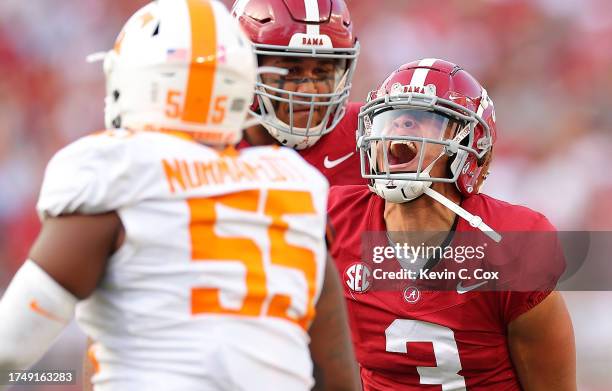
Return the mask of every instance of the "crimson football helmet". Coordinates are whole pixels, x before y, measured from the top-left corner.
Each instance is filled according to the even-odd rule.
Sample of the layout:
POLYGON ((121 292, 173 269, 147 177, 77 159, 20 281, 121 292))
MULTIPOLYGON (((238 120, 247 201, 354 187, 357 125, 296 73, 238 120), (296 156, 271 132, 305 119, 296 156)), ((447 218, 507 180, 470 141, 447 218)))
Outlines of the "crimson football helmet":
POLYGON ((360 152, 362 176, 370 181, 370 190, 391 202, 401 203, 413 200, 425 193, 446 205, 476 227, 483 222, 476 216, 467 216, 465 211, 430 188, 433 182, 454 183, 462 196, 467 197, 478 193, 486 175, 496 135, 495 114, 493 103, 487 92, 476 79, 456 64, 437 59, 424 59, 403 65, 389 76, 376 91, 370 93, 366 103, 361 109, 358 122, 357 143, 360 152), (445 176, 432 176, 431 170, 443 156, 448 156, 448 167, 444 170, 445 176))
POLYGON ((344 0, 236 0, 231 13, 237 18, 254 45, 255 53, 259 56, 285 56, 336 60, 332 93, 307 93, 291 91, 284 88, 284 80, 274 85, 264 83, 260 75, 255 90, 256 97, 252 109, 252 114, 260 118, 263 125, 281 144, 298 149, 306 148, 314 144, 323 135, 333 130, 343 117, 351 86, 351 82, 359 52, 359 44, 352 30, 352 24, 347 6, 344 0), (310 110, 306 127, 299 127, 294 124, 294 110, 310 110), (275 109, 281 102, 289 105, 289 118, 288 123, 278 118, 275 109), (325 113, 319 123, 314 123, 315 109, 325 107, 325 113))

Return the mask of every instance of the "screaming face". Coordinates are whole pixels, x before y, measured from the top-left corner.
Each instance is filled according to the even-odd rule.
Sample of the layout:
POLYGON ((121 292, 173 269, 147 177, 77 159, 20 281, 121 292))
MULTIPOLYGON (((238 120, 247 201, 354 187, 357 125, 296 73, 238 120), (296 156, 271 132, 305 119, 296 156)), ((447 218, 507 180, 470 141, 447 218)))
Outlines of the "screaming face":
MULTIPOLYGON (((376 141, 376 161, 379 172, 400 173, 421 173, 439 158, 443 152, 443 145, 434 143, 448 137, 456 131, 457 123, 445 116, 425 110, 405 109, 387 110, 373 117, 372 135, 382 137, 382 141, 376 141)), ((444 166, 442 163, 435 166, 444 166)))

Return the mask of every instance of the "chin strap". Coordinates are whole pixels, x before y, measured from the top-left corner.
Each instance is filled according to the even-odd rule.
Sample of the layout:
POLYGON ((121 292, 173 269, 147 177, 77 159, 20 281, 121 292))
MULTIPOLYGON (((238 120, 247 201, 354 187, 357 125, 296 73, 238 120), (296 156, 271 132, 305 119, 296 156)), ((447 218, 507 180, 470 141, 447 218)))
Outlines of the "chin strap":
POLYGON ((486 235, 499 244, 502 238, 502 236, 484 223, 481 217, 470 213, 439 193, 429 187, 425 187, 424 193, 445 206, 467 221, 471 226, 479 229, 486 235))

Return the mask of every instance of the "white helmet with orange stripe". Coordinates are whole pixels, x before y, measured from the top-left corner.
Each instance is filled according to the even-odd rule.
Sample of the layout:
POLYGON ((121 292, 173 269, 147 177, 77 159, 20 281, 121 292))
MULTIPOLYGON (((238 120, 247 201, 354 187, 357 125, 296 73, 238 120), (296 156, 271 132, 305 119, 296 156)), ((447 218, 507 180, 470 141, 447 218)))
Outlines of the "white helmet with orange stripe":
POLYGON ((224 145, 236 143, 241 139, 243 126, 249 105, 252 101, 257 69, 256 60, 249 41, 223 4, 213 0, 159 0, 151 3, 136 12, 127 22, 120 33, 113 49, 105 55, 104 66, 107 82, 105 113, 106 126, 110 128, 128 128, 138 130, 153 130, 190 132, 200 141, 210 145, 224 145))

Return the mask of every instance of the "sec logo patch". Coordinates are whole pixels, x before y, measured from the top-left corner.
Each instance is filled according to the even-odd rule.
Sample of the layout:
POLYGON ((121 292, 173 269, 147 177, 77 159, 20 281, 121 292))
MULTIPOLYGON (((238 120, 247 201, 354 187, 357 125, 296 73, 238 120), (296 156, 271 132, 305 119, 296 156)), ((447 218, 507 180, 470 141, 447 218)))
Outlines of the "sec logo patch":
POLYGON ((364 293, 371 287, 372 283, 372 276, 371 272, 369 268, 366 264, 361 262, 357 262, 347 267, 344 273, 344 280, 346 284, 350 290, 356 293, 364 293))

